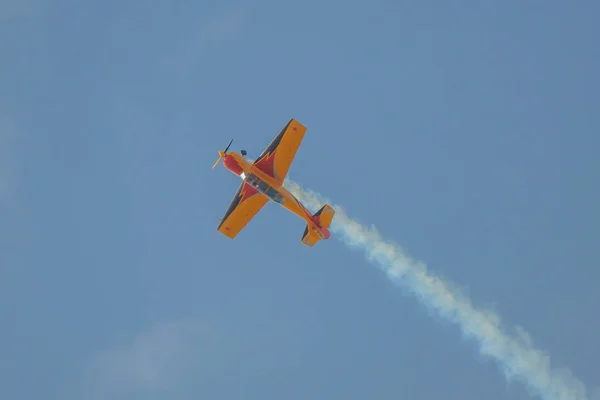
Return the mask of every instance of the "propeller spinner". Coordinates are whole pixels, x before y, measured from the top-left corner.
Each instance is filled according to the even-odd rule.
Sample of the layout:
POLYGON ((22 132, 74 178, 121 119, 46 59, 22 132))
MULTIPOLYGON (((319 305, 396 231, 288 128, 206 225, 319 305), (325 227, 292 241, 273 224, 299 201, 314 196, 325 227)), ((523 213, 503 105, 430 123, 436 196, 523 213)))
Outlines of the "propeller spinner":
POLYGON ((218 153, 219 153, 219 157, 213 166, 212 169, 214 169, 223 158, 226 157, 227 153, 227 152, 233 141, 233 139, 232 139, 225 149, 224 151, 219 150, 218 153))

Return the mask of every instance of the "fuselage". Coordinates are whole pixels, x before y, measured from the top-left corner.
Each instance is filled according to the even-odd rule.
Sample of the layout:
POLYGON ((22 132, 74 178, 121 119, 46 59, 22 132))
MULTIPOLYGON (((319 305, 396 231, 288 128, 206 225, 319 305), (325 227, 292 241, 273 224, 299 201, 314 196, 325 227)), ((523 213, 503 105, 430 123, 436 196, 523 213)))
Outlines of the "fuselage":
POLYGON ((279 204, 300 217, 305 220, 308 226, 322 237, 329 238, 329 231, 325 228, 320 227, 317 221, 306 207, 276 179, 263 172, 241 155, 235 152, 229 152, 224 158, 223 163, 226 169, 238 176, 248 184, 254 188, 262 195, 279 204))

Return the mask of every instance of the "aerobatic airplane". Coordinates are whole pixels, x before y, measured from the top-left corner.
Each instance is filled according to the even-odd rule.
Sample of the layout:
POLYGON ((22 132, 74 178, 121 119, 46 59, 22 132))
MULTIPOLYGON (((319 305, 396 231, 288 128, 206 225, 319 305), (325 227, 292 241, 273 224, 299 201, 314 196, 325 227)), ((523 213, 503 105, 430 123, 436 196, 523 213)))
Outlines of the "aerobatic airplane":
POLYGON ((241 154, 234 152, 227 152, 233 141, 233 138, 224 151, 219 151, 219 157, 212 169, 223 159, 224 167, 243 180, 238 190, 217 229, 226 236, 233 239, 261 209, 270 200, 281 205, 305 220, 307 224, 301 240, 305 245, 312 247, 319 241, 330 237, 329 227, 335 213, 333 208, 326 204, 314 214, 310 213, 306 207, 287 190, 282 185, 306 131, 306 127, 292 118, 253 164, 246 159, 246 151, 242 149, 241 154))

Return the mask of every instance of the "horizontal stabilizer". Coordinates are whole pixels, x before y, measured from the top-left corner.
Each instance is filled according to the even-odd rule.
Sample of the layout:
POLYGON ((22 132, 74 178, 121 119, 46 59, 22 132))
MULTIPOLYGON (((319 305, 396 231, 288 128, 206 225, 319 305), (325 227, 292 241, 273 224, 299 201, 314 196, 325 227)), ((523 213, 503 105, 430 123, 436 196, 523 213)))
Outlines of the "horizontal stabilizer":
POLYGON ((311 229, 310 230, 308 225, 307 225, 304 232, 302 239, 301 238, 302 243, 310 247, 314 246, 317 242, 321 240, 321 238, 316 232, 311 229))
POLYGON ((331 206, 325 204, 322 208, 312 215, 313 221, 317 224, 318 228, 311 227, 307 224, 301 242, 310 247, 314 246, 319 241, 323 239, 327 239, 330 237, 329 228, 333 219, 335 212, 331 206))
POLYGON ((334 217, 335 211, 332 207, 326 204, 314 214, 313 213, 313 218, 316 218, 318 223, 320 227, 325 228, 329 228, 334 217))

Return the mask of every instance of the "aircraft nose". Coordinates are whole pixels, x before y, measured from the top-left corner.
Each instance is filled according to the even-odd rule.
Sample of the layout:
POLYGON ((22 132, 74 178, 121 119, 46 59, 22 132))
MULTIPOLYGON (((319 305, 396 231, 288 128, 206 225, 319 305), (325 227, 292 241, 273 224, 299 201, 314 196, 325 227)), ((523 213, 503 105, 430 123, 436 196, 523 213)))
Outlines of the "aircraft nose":
POLYGON ((227 155, 224 160, 223 162, 226 168, 236 175, 240 175, 243 171, 242 167, 239 164, 235 159, 235 158, 229 155, 227 155))

